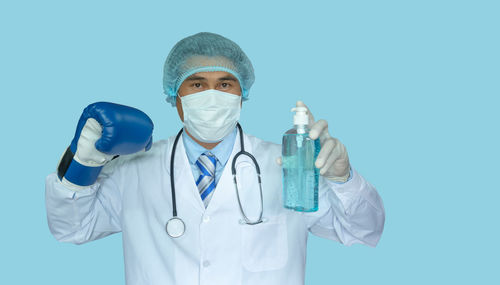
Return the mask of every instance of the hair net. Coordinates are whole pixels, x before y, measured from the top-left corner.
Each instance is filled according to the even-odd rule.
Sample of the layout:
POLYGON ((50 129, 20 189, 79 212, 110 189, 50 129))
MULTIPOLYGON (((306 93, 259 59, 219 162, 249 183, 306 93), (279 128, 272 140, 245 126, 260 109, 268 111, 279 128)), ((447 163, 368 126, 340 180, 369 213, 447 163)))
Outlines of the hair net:
POLYGON ((178 42, 172 49, 167 57, 164 67, 163 84, 164 93, 167 95, 167 100, 175 107, 177 93, 180 86, 185 79, 193 74, 200 72, 219 71, 224 71, 229 73, 237 78, 241 87, 243 100, 247 100, 249 91, 255 79, 252 65, 249 59, 237 44, 230 40, 220 35, 206 32, 202 32, 185 38, 178 42))

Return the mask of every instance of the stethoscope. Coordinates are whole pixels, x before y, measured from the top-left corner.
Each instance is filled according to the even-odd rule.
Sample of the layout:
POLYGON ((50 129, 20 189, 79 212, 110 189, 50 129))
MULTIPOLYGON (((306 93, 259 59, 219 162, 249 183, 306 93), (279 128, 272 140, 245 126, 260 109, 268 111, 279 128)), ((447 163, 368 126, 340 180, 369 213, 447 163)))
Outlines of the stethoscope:
MULTIPOLYGON (((254 156, 248 152, 245 151, 244 146, 243 134, 242 129, 239 123, 235 124, 239 130, 240 142, 240 150, 234 157, 232 161, 231 169, 239 206, 241 214, 244 220, 243 224, 251 225, 255 225, 263 222, 262 215, 263 217, 263 198, 260 172, 260 168, 254 156), (237 158, 242 155, 244 155, 250 158, 253 162, 255 166, 258 180, 260 195, 260 201, 261 207, 260 214, 257 220, 253 221, 248 218, 243 209, 239 193, 236 176, 236 164, 237 158)), ((176 137, 172 148, 170 164, 170 174, 171 192, 173 209, 172 218, 167 221, 166 226, 166 232, 170 237, 175 238, 182 236, 185 231, 185 225, 182 219, 177 216, 177 212, 174 179, 174 167, 175 153, 178 141, 184 129, 181 129, 176 137)))

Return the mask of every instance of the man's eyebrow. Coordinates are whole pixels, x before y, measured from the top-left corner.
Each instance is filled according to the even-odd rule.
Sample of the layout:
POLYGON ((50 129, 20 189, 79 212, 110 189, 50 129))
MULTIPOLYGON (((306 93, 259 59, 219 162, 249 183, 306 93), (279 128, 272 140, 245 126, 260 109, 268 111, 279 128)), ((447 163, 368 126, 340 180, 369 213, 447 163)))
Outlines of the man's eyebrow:
POLYGON ((235 77, 231 76, 226 76, 218 78, 218 81, 223 81, 228 80, 233 81, 237 81, 237 79, 235 77))
POLYGON ((207 80, 206 78, 199 76, 191 76, 186 79, 188 81, 203 80, 207 80))

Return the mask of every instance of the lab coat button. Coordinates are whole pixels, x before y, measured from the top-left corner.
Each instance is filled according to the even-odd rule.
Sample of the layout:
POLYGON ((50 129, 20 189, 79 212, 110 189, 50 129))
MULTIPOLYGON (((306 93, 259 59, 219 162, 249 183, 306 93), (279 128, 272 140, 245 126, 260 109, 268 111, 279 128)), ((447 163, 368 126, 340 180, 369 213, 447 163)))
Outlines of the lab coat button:
POLYGON ((206 216, 203 216, 203 222, 207 223, 208 222, 210 221, 210 217, 208 215, 204 215, 206 216))
POLYGON ((210 266, 210 262, 206 260, 203 262, 203 266, 206 267, 210 266))

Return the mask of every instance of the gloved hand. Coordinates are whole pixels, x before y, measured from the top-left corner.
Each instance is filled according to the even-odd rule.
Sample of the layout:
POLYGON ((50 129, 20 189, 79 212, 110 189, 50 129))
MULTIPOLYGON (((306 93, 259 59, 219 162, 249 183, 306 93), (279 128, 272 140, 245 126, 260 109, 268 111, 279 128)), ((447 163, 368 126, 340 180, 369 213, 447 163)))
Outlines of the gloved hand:
POLYGON ((61 159, 58 166, 58 175, 60 180, 67 186, 74 189, 78 189, 83 186, 88 186, 94 184, 103 166, 116 156, 130 154, 145 150, 150 150, 152 143, 152 139, 153 123, 147 115, 138 109, 122 105, 105 102, 99 102, 90 105, 85 108, 79 120, 75 135, 70 145, 61 159))
MULTIPOLYGON (((302 101, 297 101, 296 106, 299 107, 304 107, 308 109, 309 125, 310 130, 309 135, 311 139, 320 139, 321 149, 315 162, 315 166, 320 169, 320 174, 326 178, 338 182, 345 182, 348 180, 350 173, 350 167, 348 155, 345 147, 338 139, 331 137, 328 131, 328 123, 324 120, 314 121, 314 118, 309 109, 302 101)), ((276 160, 281 166, 281 156, 276 160)))

